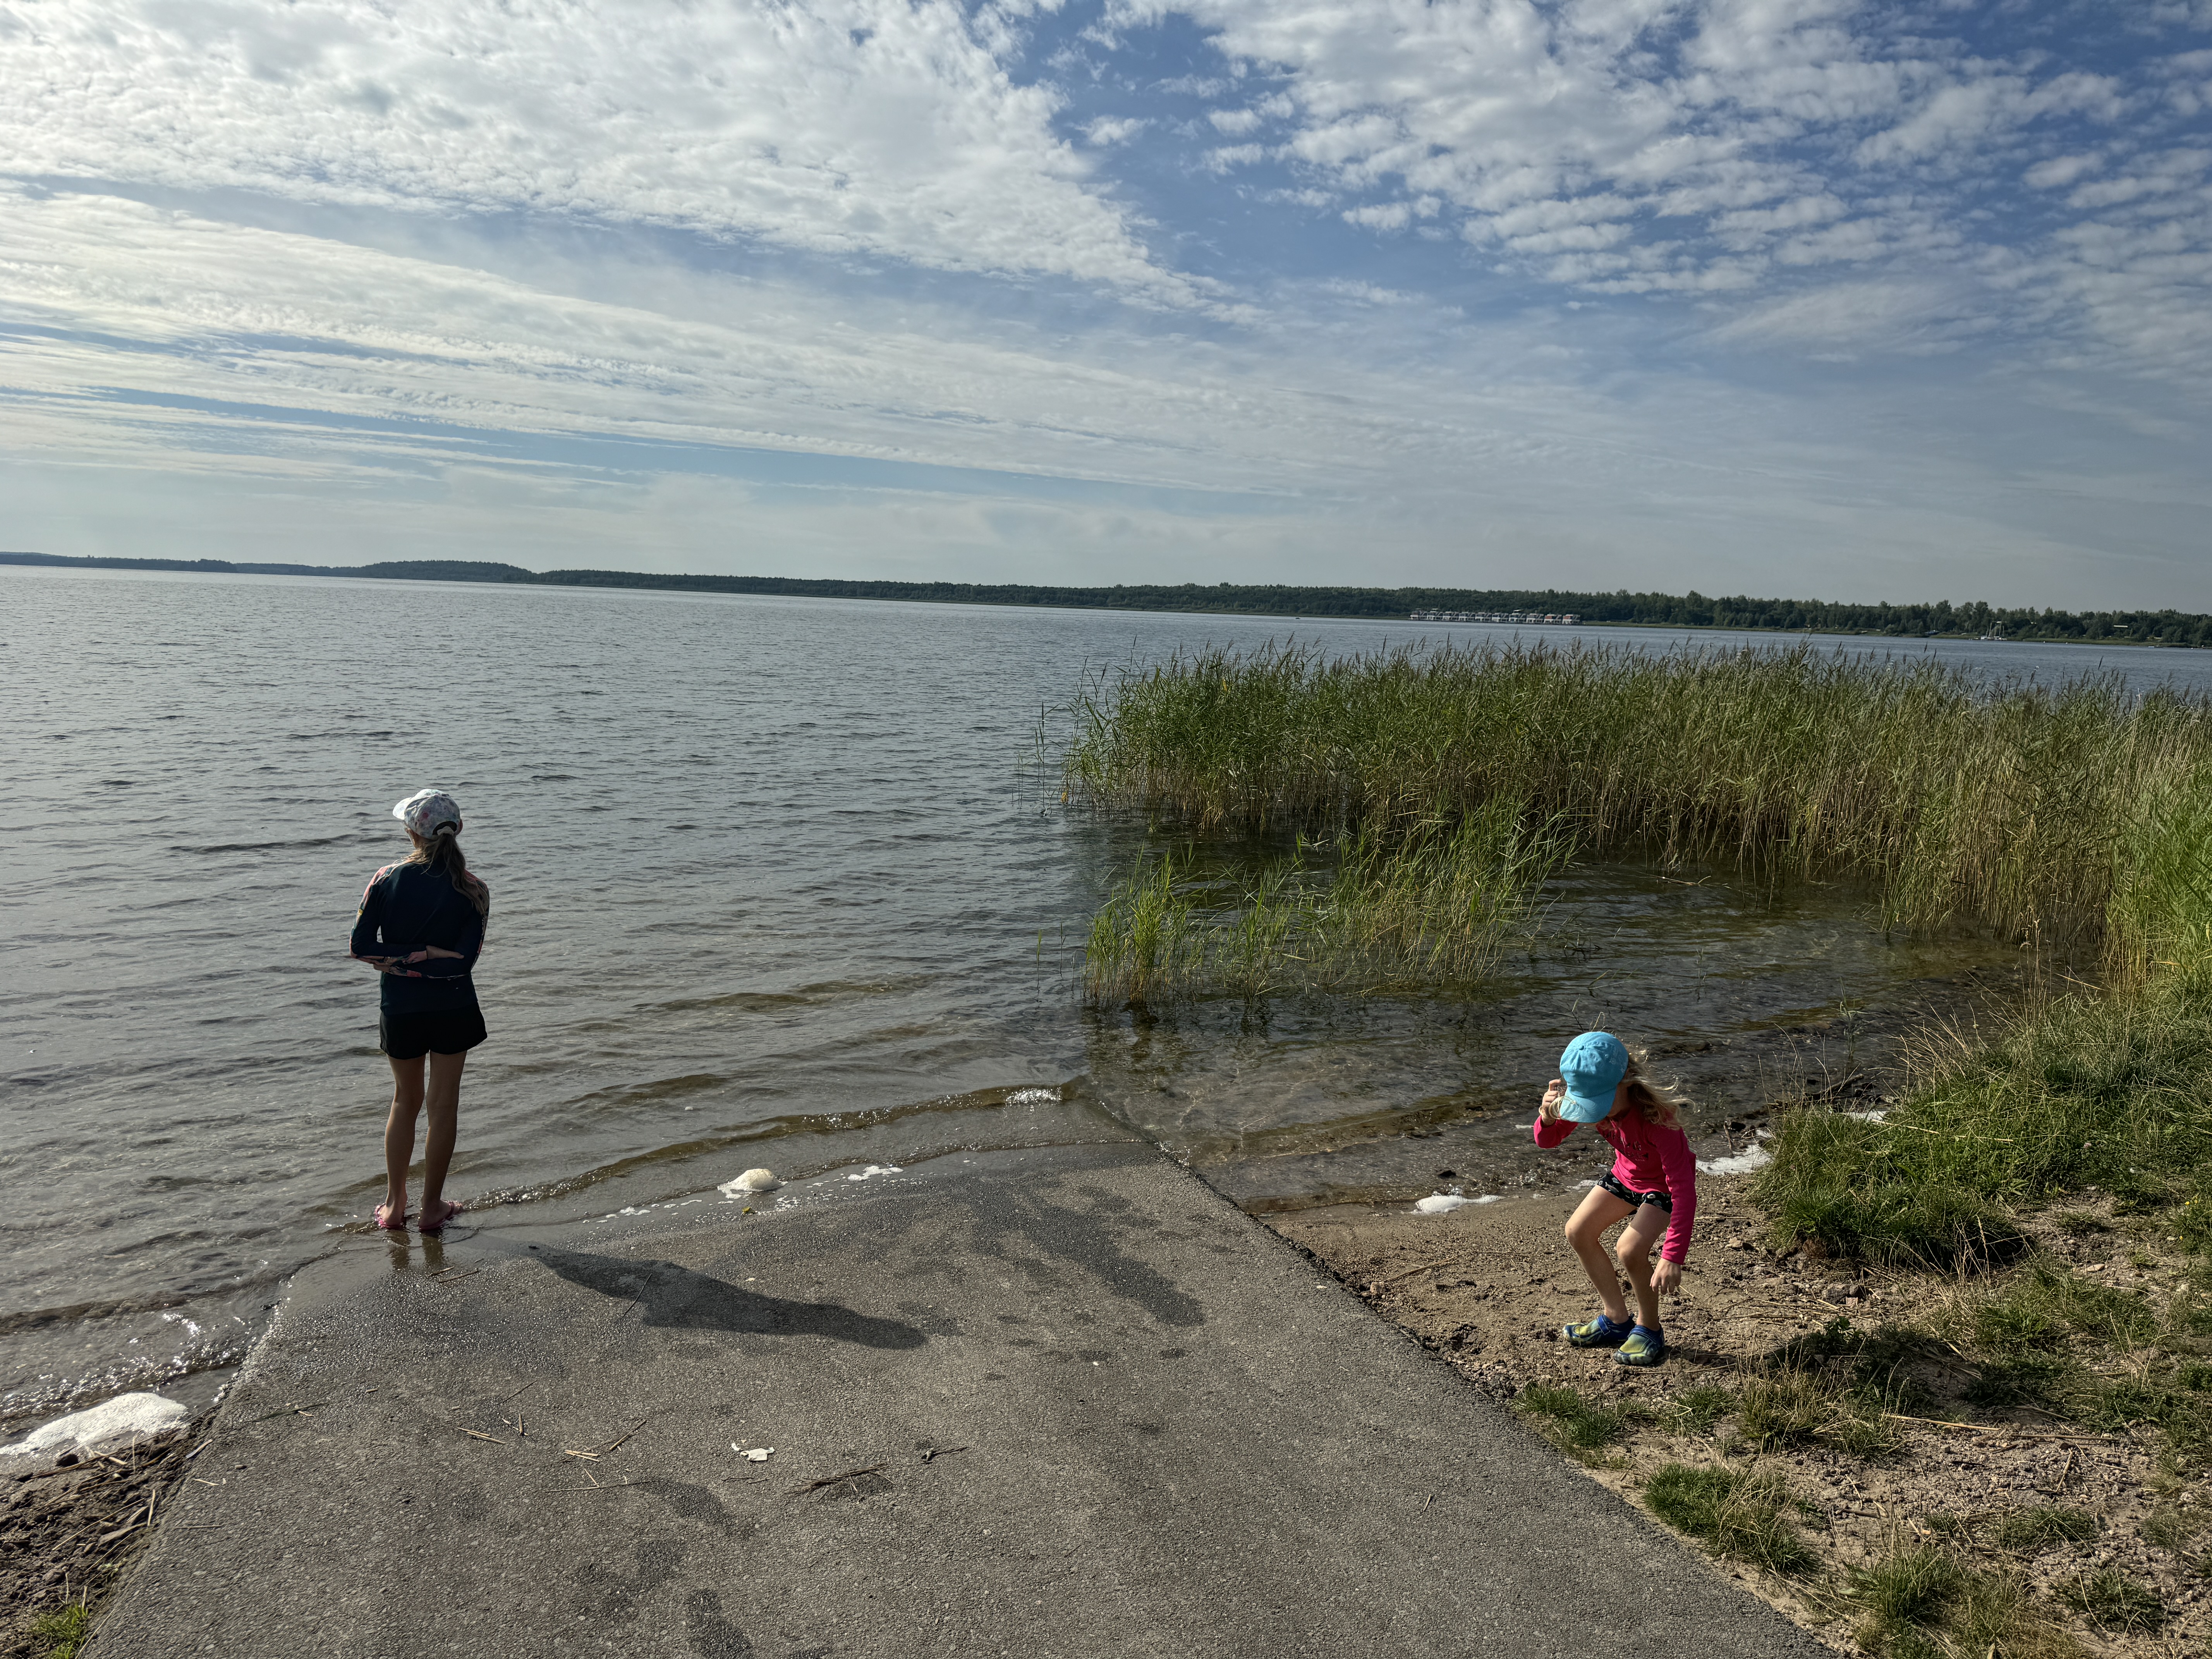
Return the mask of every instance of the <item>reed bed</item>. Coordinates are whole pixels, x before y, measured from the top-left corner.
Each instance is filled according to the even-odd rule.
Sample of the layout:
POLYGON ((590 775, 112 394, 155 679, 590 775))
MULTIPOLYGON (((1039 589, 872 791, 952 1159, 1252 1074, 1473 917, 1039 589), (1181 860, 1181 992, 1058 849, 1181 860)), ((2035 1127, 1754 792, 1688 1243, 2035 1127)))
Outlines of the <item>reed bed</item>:
MULTIPOLYGON (((2201 698, 2162 692, 2135 697, 2114 675, 1991 688, 1964 672, 1927 660, 1801 647, 1650 653, 1625 647, 1474 645, 1330 658, 1316 647, 1200 652, 1092 685, 1077 702, 1078 733, 1064 759, 1070 799, 1143 812, 1204 832, 1320 832, 1388 840, 1419 825, 1450 824, 1506 799, 1590 854, 1634 854, 1787 877, 1863 878, 1880 894, 1887 922, 1907 929, 1976 925, 2041 945, 2112 945, 2143 963, 2168 944, 2178 887, 2210 895, 2192 831, 2212 827, 2212 714, 2201 698)), ((2212 898, 2198 896, 2191 925, 2212 918, 2212 898)))
POLYGON ((1531 828, 1524 803, 1500 799, 1450 824, 1425 823, 1387 836, 1375 832, 1299 848, 1239 881, 1209 880, 1190 859, 1169 852, 1141 860, 1096 916, 1085 947, 1085 989, 1094 1000, 1155 1004, 1207 994, 1261 998, 1295 991, 1449 990, 1478 981, 1531 914, 1540 882, 1565 860, 1568 844, 1546 823, 1531 828))

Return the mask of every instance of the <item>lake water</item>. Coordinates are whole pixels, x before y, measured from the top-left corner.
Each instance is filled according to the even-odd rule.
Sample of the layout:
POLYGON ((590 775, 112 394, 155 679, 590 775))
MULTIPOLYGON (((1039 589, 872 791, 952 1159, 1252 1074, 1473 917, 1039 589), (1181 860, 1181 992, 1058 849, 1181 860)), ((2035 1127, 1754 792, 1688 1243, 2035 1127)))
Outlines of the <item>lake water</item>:
MULTIPOLYGON (((405 850, 390 803, 429 783, 456 793, 495 912, 477 980, 493 1038, 470 1058, 453 1192, 480 1227, 581 1228, 611 1212, 696 1199, 751 1164, 793 1175, 1140 1132, 1255 1206, 1534 1180, 1520 1125, 1565 1034, 1610 1021, 1682 1057, 1710 1128, 1812 1068, 1849 1066, 1912 1007, 2002 983, 2010 961, 1999 947, 1885 942, 1856 895, 1832 889, 1773 896, 1720 880, 1691 887, 1632 868, 1577 870, 1553 894, 1558 945, 1510 964, 1482 999, 1446 1006, 1375 1000, 1152 1023, 1085 1009, 1072 987, 1072 941, 1145 844, 1145 827, 1066 812, 1037 738, 1085 672, 1209 641, 1253 646, 1294 634, 1343 650, 1491 629, 316 580, 0 569, 0 691, 7 714, 4 1010, 0 1010, 0 1421, 234 1360, 299 1265, 330 1249, 385 1248, 362 1229, 381 1186, 379 1134, 390 1078, 375 1043, 376 979, 346 957, 353 907, 369 873, 405 850)), ((1929 642, 1994 671, 2057 676, 2097 667, 2212 684, 2212 654, 1929 642)), ((1730 638, 1584 629, 1573 637, 1665 647, 1730 638)))

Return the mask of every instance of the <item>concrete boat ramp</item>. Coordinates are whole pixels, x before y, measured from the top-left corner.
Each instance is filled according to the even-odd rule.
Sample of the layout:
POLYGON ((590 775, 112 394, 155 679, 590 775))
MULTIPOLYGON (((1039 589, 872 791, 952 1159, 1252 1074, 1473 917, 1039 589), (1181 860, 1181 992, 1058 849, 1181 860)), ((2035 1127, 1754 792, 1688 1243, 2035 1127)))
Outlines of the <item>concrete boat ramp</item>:
POLYGON ((444 1246, 439 1277, 367 1251, 311 1269, 231 1397, 141 1565, 100 1623, 97 1659, 638 1655, 830 1659, 854 1656, 1581 1656, 1654 1650, 1721 1656, 1826 1651, 1589 1480, 1284 1243, 1150 1148, 1127 1144, 943 1159, 909 1179, 791 1188, 750 1217, 701 1205, 699 1225, 576 1243, 501 1222, 444 1246))

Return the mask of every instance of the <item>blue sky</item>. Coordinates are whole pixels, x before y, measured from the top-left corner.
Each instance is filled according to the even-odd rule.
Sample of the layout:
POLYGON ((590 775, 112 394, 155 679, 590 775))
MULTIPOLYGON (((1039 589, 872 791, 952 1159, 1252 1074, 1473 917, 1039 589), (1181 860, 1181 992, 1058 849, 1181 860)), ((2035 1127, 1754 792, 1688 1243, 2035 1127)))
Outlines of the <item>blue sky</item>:
POLYGON ((1425 582, 2212 608, 2212 0, 2081 5, 1790 0, 1197 0, 1184 5, 858 0, 576 5, 540 0, 0 0, 0 544, 57 552, 258 558, 488 557, 526 564, 975 580, 1425 582))

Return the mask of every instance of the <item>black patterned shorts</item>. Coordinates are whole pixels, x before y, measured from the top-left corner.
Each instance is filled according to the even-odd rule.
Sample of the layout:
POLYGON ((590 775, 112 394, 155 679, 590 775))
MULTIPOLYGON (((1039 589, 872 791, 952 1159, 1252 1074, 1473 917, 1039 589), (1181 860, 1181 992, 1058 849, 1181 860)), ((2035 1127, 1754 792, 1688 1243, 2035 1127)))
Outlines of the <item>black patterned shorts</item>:
POLYGON ((1627 1187, 1609 1169, 1596 1184, 1600 1188, 1636 1207, 1648 1204, 1658 1206, 1672 1216, 1672 1195, 1665 1191, 1638 1192, 1627 1187))

